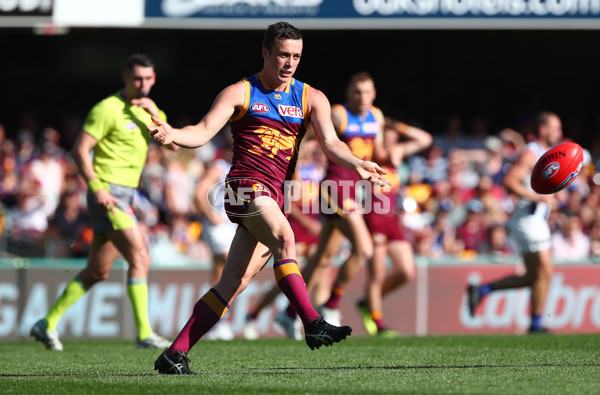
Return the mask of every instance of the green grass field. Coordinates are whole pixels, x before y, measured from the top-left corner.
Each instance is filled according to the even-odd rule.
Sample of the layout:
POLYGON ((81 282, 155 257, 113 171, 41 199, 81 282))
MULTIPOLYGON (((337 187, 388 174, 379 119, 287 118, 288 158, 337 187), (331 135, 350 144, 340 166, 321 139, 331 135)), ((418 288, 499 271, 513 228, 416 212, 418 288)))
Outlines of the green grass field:
POLYGON ((332 393, 472 394, 491 393, 500 394, 559 394, 600 393, 600 335, 522 335, 518 336, 457 336, 387 339, 353 337, 331 347, 312 351, 303 343, 284 339, 267 339, 256 341, 211 342, 202 340, 190 353, 191 367, 199 376, 174 376, 158 375, 153 369, 153 364, 160 351, 135 349, 132 341, 65 341, 65 352, 50 352, 34 341, 6 341, 0 343, 0 393, 84 393, 88 394, 185 393, 261 394, 270 393, 332 393))

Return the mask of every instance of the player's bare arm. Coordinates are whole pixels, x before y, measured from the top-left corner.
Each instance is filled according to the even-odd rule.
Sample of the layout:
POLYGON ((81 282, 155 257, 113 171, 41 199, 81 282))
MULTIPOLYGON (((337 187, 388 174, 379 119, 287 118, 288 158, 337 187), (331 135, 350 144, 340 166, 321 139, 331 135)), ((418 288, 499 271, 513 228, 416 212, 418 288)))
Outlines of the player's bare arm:
POLYGON ((421 129, 396 120, 389 120, 390 123, 400 136, 404 137, 407 140, 396 144, 395 147, 401 147, 401 149, 403 156, 411 156, 431 146, 433 142, 433 138, 431 134, 421 129))
MULTIPOLYGON (((80 174, 89 186, 91 180, 97 180, 97 177, 93 167, 92 159, 89 152, 96 146, 97 140, 92 136, 84 131, 82 131, 77 138, 72 149, 72 155, 80 174)), ((95 197, 98 205, 104 208, 113 208, 116 201, 114 197, 109 192, 102 188, 94 192, 95 197)))
POLYGON ((323 93, 311 87, 308 94, 308 105, 310 117, 318 141, 326 156, 331 160, 347 168, 355 170, 361 179, 370 181, 380 186, 390 185, 389 181, 381 176, 387 172, 373 162, 362 160, 353 155, 348 146, 339 139, 333 125, 331 118, 331 107, 329 102, 323 93))
POLYGON ((219 93, 214 102, 211 108, 198 124, 186 126, 180 129, 172 128, 168 123, 161 120, 154 116, 151 118, 155 125, 151 125, 147 127, 153 139, 163 145, 173 143, 179 146, 187 148, 195 148, 203 146, 215 136, 229 120, 233 114, 241 109, 244 103, 245 91, 245 85, 242 81, 229 86, 219 93))
POLYGON ((520 198, 528 199, 535 202, 539 202, 548 200, 546 196, 538 194, 530 190, 522 181, 534 166, 537 159, 535 154, 533 151, 527 150, 520 155, 515 163, 510 168, 504 178, 503 183, 504 187, 511 193, 520 198))

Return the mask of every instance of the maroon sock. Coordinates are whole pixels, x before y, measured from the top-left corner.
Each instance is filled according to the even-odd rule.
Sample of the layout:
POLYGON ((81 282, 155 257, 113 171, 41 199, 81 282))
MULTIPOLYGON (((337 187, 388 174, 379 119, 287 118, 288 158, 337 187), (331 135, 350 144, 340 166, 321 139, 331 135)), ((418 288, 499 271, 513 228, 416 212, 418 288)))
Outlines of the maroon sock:
POLYGON ((278 286, 286 296, 297 313, 305 326, 319 317, 319 315, 315 310, 310 303, 305 283, 298 269, 296 260, 290 259, 286 259, 278 262, 274 266, 274 271, 278 286))
POLYGON ((182 351, 186 353, 198 342, 200 338, 210 330, 221 318, 227 311, 229 307, 228 303, 212 288, 195 304, 192 315, 175 340, 167 351, 167 355, 178 351, 182 351))
POLYGON ((335 284, 329 299, 325 304, 325 307, 332 309, 337 309, 339 308, 339 304, 343 295, 345 294, 345 287, 337 284, 335 284))
POLYGON ((295 309, 291 303, 289 303, 287 308, 286 309, 286 313, 290 318, 294 318, 294 320, 297 316, 297 313, 295 309))
POLYGON ((383 315, 381 311, 373 310, 375 311, 371 311, 371 316, 374 322, 376 323, 378 331, 380 331, 384 329, 385 327, 383 320, 383 315))

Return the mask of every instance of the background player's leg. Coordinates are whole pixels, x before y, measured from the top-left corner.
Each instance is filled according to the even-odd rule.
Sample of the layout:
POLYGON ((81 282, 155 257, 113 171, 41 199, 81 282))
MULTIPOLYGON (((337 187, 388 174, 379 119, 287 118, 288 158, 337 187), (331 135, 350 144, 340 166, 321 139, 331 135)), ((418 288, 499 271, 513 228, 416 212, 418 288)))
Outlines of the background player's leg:
POLYGON ((357 212, 353 212, 337 221, 337 225, 340 230, 350 241, 353 247, 353 253, 344 263, 339 271, 330 297, 324 306, 330 309, 338 309, 340 301, 345 291, 347 284, 354 278, 357 273, 373 256, 373 246, 370 234, 362 216, 357 212))
POLYGON ((524 263, 527 271, 533 279, 531 286, 531 315, 532 319, 530 329, 531 332, 536 332, 542 330, 542 319, 544 311, 547 294, 553 271, 551 253, 551 248, 536 252, 524 255, 524 263))
POLYGON ((414 255, 412 247, 409 242, 402 240, 396 240, 388 243, 388 253, 392 262, 392 273, 385 278, 381 290, 382 298, 397 288, 409 282, 414 280, 416 274, 414 260, 414 255))

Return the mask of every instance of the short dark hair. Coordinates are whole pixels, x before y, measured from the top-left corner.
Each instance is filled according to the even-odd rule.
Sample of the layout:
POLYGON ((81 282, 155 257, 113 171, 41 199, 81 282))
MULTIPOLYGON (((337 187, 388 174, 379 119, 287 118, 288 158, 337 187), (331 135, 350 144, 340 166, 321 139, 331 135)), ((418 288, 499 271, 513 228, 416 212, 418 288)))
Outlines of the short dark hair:
POLYGON ((286 22, 280 22, 273 24, 269 25, 267 29, 263 38, 262 44, 270 53, 273 48, 275 40, 283 40, 287 39, 298 40, 302 39, 302 34, 299 29, 286 22))
POLYGON ((352 75, 348 83, 348 87, 349 87, 358 82, 369 81, 373 81, 372 77, 368 72, 364 71, 360 71, 352 75))
POLYGON ((539 132, 539 127, 548 123, 550 118, 559 116, 555 113, 550 111, 541 111, 537 116, 535 122, 535 133, 538 134, 539 132))
POLYGON ((126 63, 125 71, 129 72, 133 71, 134 66, 149 67, 154 68, 154 64, 150 57, 144 54, 137 53, 130 55, 126 63))

